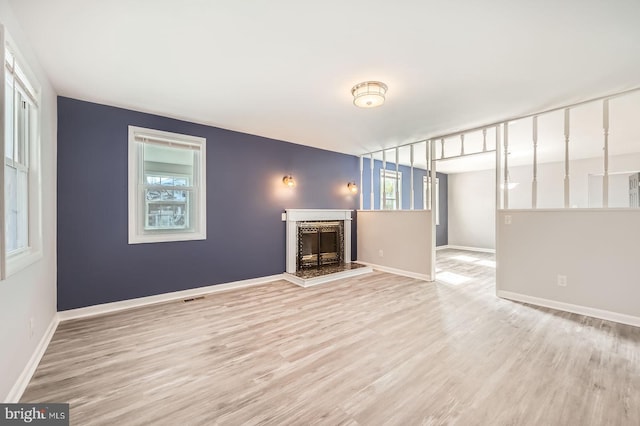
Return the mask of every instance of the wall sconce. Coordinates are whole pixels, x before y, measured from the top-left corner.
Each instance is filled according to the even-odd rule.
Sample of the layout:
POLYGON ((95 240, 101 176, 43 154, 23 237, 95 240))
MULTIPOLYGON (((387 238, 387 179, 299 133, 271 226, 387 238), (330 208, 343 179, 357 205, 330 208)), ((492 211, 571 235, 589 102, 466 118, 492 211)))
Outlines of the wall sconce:
POLYGON ((354 194, 355 194, 358 192, 358 188, 356 183, 354 182, 349 182, 347 186, 350 192, 354 194))
POLYGON ((291 175, 288 175, 283 178, 283 183, 289 187, 291 187, 289 188, 295 187, 296 183, 294 179, 291 175))

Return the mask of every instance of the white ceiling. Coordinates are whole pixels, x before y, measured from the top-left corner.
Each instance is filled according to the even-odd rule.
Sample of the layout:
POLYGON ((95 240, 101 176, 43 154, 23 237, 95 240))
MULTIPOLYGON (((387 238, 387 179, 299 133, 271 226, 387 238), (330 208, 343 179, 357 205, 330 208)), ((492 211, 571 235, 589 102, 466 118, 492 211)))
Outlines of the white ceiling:
POLYGON ((411 1, 351 0, 347 1, 251 0, 11 0, 11 5, 59 95, 159 114, 321 148, 357 155, 442 134, 640 86, 640 0, 555 0, 521 1, 505 0, 411 1), (389 86, 386 105, 375 109, 359 109, 352 105, 351 86, 366 80, 381 80, 389 86))
MULTIPOLYGON (((603 124, 604 107, 602 99, 570 108, 569 132, 570 161, 591 158, 603 158, 604 133, 603 124)), ((485 140, 488 153, 459 157, 462 152, 462 142, 460 136, 444 138, 444 160, 439 160, 436 167, 439 172, 456 173, 495 168, 496 128, 488 128, 485 139, 481 130, 465 133, 464 138, 464 154, 482 153, 485 140)), ((609 119, 608 140, 610 157, 640 152, 640 90, 609 99, 609 119)), ((537 119, 537 159, 538 163, 563 162, 565 157, 564 110, 557 110, 539 115, 537 119)), ((533 141, 533 117, 508 122, 508 160, 510 166, 532 165, 534 152, 533 141)), ((414 167, 426 168, 426 143, 420 142, 414 145, 414 167)), ((399 164, 410 165, 410 146, 399 147, 399 164)), ((395 148, 386 150, 386 160, 395 163, 395 148)), ((440 140, 436 140, 436 159, 442 159, 442 146, 440 140)), ((375 152, 374 159, 383 160, 382 152, 375 152)))

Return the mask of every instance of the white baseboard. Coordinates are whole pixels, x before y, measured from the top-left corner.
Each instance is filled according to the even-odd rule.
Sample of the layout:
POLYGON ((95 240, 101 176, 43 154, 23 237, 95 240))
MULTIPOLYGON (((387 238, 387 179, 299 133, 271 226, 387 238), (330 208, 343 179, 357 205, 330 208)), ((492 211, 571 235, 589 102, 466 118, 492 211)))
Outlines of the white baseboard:
POLYGON ((60 321, 82 318, 135 308, 148 305, 189 298, 224 291, 255 286, 264 284, 279 280, 284 279, 283 274, 269 276, 227 283, 179 291, 109 303, 57 312, 60 321))
POLYGON ((375 264, 358 260, 355 262, 362 264, 370 266, 374 269, 379 271, 391 273, 397 275, 404 276, 421 280, 428 281, 433 281, 430 276, 431 275, 426 274, 422 274, 404 270, 394 268, 375 264))
POLYGON ((511 300, 573 313, 601 319, 629 325, 633 326, 640 327, 640 317, 633 316, 600 309, 566 303, 527 295, 500 290, 495 293, 498 297, 511 300))
MULTIPOLYGON (((495 253, 495 249, 483 248, 476 247, 462 246, 452 245, 448 245, 446 246, 442 246, 442 248, 455 249, 460 250, 471 251, 487 253, 495 253)), ((437 248, 437 250, 439 249, 441 248, 437 248)))
POLYGON ((443 245, 441 246, 436 246, 435 250, 437 251, 450 248, 450 246, 448 245, 443 245))
POLYGON ((34 374, 57 328, 59 321, 57 314, 53 316, 48 327, 37 346, 27 364, 7 396, 5 403, 18 403, 34 374))

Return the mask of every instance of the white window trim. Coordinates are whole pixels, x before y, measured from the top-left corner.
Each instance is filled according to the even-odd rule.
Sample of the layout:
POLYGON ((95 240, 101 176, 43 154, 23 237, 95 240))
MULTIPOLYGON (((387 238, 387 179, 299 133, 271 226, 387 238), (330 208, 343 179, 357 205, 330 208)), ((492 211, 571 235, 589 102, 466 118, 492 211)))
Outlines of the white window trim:
POLYGON ((43 258, 42 204, 41 149, 41 92, 39 84, 11 38, 2 25, 0 25, 0 62, 1 66, 0 77, 2 84, 0 88, 0 152, 4 165, 5 151, 5 83, 7 69, 5 63, 5 49, 9 49, 20 69, 20 75, 17 76, 23 84, 28 85, 27 93, 36 108, 36 123, 32 129, 33 135, 27 150, 29 158, 28 177, 28 246, 9 254, 6 250, 5 223, 5 198, 4 191, 5 185, 4 166, 0 173, 0 183, 2 187, 0 201, 0 227, 3 231, 0 240, 0 278, 4 279, 22 270, 43 258))
MULTIPOLYGON (((380 210, 386 210, 383 204, 384 196, 384 182, 385 178, 396 179, 396 170, 380 169, 380 210)), ((398 199, 395 204, 395 207, 391 210, 402 210, 402 172, 398 170, 397 175, 398 199)), ((389 200, 389 198, 386 199, 389 200)))
MULTIPOLYGON (((427 186, 430 181, 430 176, 423 176, 423 207, 425 210, 429 210, 430 199, 428 199, 428 195, 427 186)), ((440 225, 440 221, 439 196, 440 195, 439 188, 439 178, 436 178, 435 193, 436 191, 436 204, 435 209, 436 221, 436 225, 440 225)))
POLYGON ((199 240, 206 240, 206 142, 205 138, 150 129, 133 126, 128 126, 128 244, 199 240), (159 141, 169 144, 198 146, 200 152, 198 170, 198 184, 196 193, 196 210, 194 227, 195 231, 171 230, 154 234, 145 233, 140 217, 144 213, 141 209, 144 204, 139 200, 138 179, 142 171, 138 151, 139 138, 159 141))

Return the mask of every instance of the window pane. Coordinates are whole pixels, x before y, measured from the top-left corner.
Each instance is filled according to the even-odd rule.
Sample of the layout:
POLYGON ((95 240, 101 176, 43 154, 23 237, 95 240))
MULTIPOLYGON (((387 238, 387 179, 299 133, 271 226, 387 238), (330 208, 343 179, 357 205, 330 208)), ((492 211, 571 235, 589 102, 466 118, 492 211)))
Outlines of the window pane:
POLYGON ((145 197, 147 201, 155 201, 159 200, 168 201, 185 201, 187 197, 187 191, 183 190, 170 190, 151 188, 146 190, 146 197, 145 197))
POLYGON ((26 248, 28 245, 28 172, 25 170, 18 170, 17 175, 17 205, 18 209, 17 216, 17 244, 18 248, 26 248))
POLYGON ((174 179, 175 178, 171 177, 162 176, 160 179, 160 184, 166 186, 174 186, 174 179))
POLYGON ((15 106, 17 114, 17 122, 15 130, 16 134, 17 150, 15 154, 15 160, 21 164, 27 165, 27 157, 28 127, 28 107, 24 97, 20 92, 16 92, 16 99, 17 101, 15 106))
POLYGON ((145 174, 152 172, 163 172, 164 176, 169 176, 176 174, 192 176, 195 157, 194 152, 196 151, 187 148, 162 146, 151 144, 144 144, 143 151, 144 149, 145 174))
POLYGON ((381 170, 381 174, 380 178, 381 184, 381 198, 384 202, 382 204, 385 209, 397 209, 399 204, 397 201, 397 196, 401 196, 402 180, 402 172, 398 173, 396 179, 396 172, 392 170, 381 170), (396 187, 398 188, 398 192, 396 192, 396 187))
POLYGON ((18 243, 18 200, 17 196, 18 192, 18 188, 17 169, 10 166, 5 166, 5 203, 6 239, 6 249, 8 253, 19 248, 18 243))
POLYGON ((147 206, 147 219, 146 228, 151 229, 182 229, 187 227, 187 203, 149 203, 147 206))
POLYGON ((158 176, 147 176, 146 179, 147 184, 152 185, 159 185, 160 183, 160 177, 158 176))
POLYGON ((14 151, 14 139, 13 135, 14 123, 14 111, 13 88, 13 76, 7 75, 5 86, 5 157, 13 159, 14 151))
POLYGON ((166 201, 167 200, 180 200, 184 201, 186 198, 186 191, 172 190, 162 190, 161 193, 161 199, 166 201))
POLYGON ((395 199, 395 178, 391 178, 387 177, 385 179, 384 189, 385 193, 387 199, 395 199))

